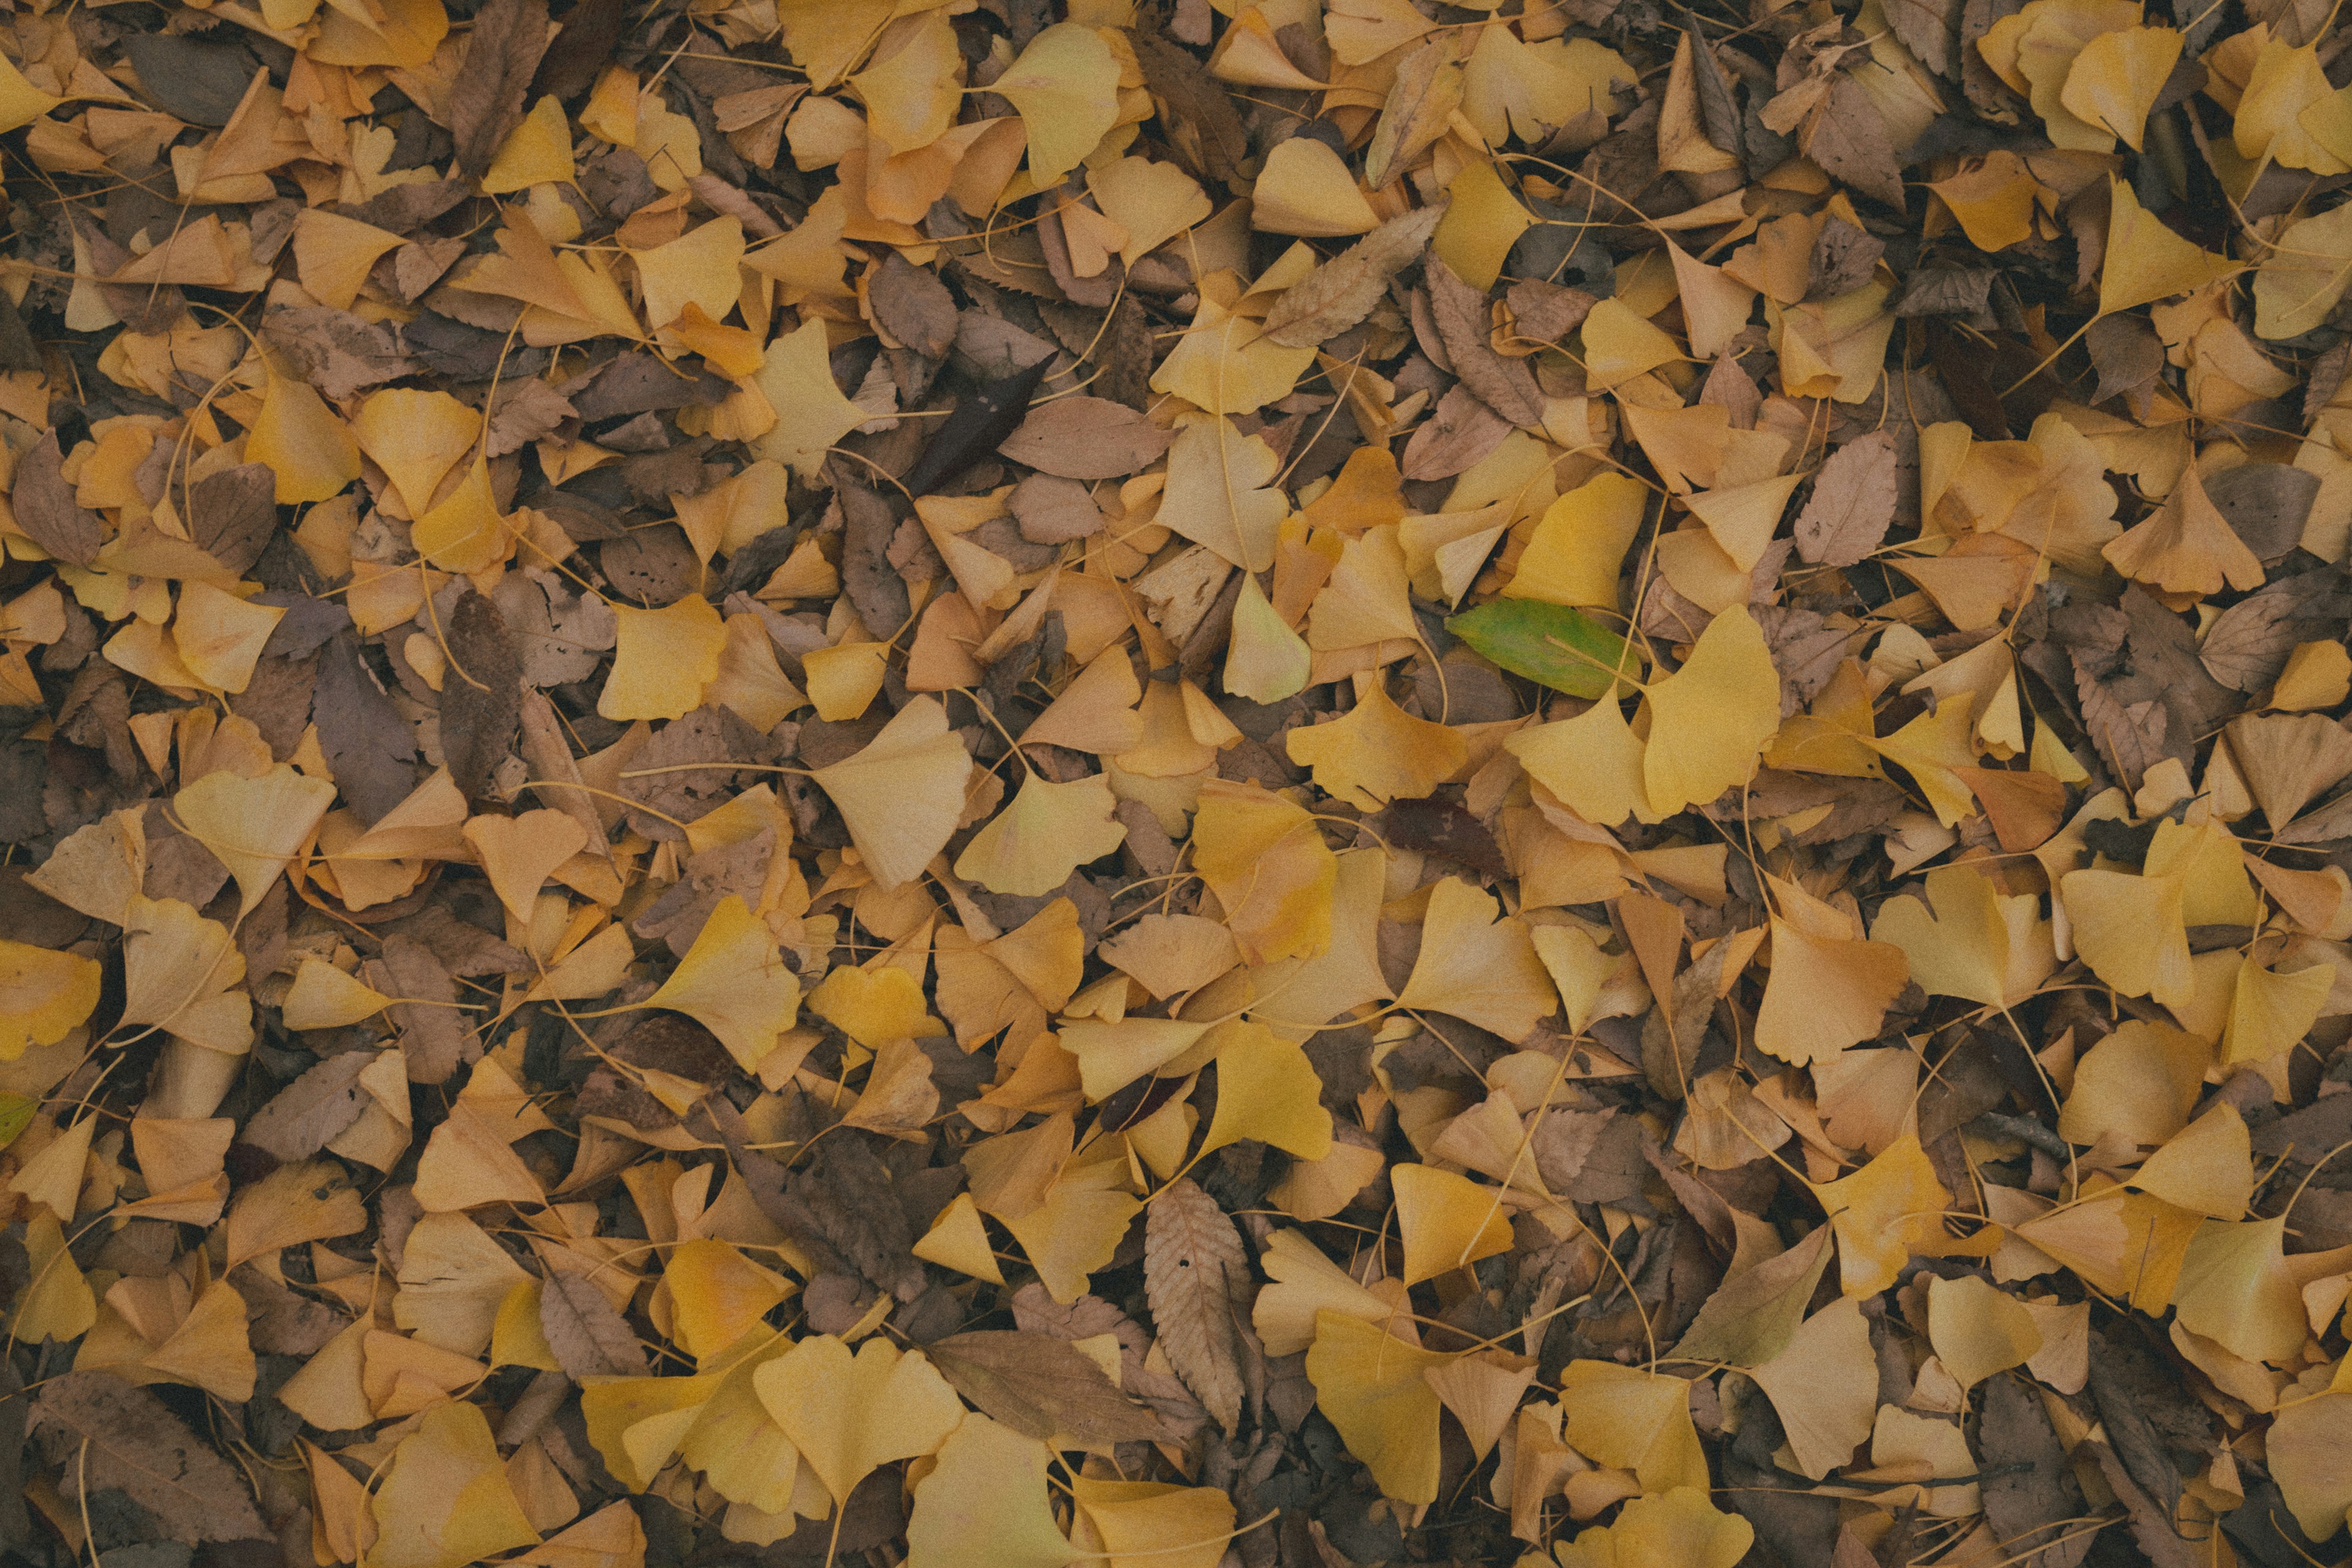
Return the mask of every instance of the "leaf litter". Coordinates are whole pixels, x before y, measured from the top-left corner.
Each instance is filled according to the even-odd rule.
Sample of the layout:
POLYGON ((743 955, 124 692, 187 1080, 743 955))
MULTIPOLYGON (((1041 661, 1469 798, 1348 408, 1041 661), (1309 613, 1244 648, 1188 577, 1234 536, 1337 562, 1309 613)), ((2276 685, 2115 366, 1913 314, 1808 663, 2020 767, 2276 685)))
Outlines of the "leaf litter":
POLYGON ((2352 58, 2324 5, 1876 0, 1727 10, 1416 0, 753 0, 631 9, 609 0, 15 9, 0 26, 0 1552, 28 1564, 998 1563, 1341 1568, 1397 1561, 1633 1567, 2326 1562, 2348 1521, 2352 1026, 2352 58))

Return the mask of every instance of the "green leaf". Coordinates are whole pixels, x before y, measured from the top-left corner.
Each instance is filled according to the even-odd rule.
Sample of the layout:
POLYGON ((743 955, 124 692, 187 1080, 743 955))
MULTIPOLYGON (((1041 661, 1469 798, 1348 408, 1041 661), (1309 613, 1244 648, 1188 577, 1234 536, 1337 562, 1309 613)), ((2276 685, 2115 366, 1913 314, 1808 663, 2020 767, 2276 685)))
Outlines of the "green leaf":
POLYGON ((37 1108, 37 1100, 12 1092, 0 1092, 0 1149, 7 1148, 29 1126, 37 1108))
POLYGON ((1446 630, 1503 668, 1577 698, 1598 699, 1611 688, 1615 671, 1638 677, 1642 662, 1622 638, 1578 609, 1535 600, 1502 598, 1446 620, 1446 630))

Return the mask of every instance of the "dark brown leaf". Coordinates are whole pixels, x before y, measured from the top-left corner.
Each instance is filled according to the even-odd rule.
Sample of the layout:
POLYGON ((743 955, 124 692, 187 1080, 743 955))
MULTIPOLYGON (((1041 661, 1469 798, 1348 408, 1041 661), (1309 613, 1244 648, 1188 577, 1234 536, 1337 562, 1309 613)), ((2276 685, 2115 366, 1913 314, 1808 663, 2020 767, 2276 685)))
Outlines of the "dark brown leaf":
POLYGON ((489 795, 492 773, 510 752, 520 727, 522 662, 517 644, 492 600, 470 588, 453 607, 448 619, 447 668, 441 694, 441 739, 444 756, 454 782, 470 800, 489 795))
POLYGON ((523 116, 526 90, 549 47, 547 0, 488 0, 478 13, 449 94, 448 110, 458 170, 467 178, 478 180, 488 170, 499 149, 523 116))
POLYGON ((1815 478, 1812 494, 1794 524, 1797 553, 1807 562, 1843 567, 1853 565, 1868 558, 1883 540, 1893 519, 1896 500, 1896 458, 1893 436, 1882 430, 1859 437, 1834 451, 1815 478))
POLYGON ((33 1429, 52 1462, 63 1464, 58 1489, 72 1506, 89 1492, 119 1489, 153 1516, 170 1539, 192 1543, 268 1539, 270 1534, 240 1473, 192 1432, 152 1393, 127 1384, 107 1372, 66 1372, 43 1382, 31 1407, 33 1429))
POLYGON ((1511 424, 1528 427, 1541 423, 1543 400, 1527 363, 1496 353, 1489 340, 1490 322, 1486 297, 1461 279, 1443 260, 1433 258, 1424 270, 1433 315, 1448 356, 1463 384, 1489 408, 1511 424))
POLYGON ((73 489, 62 477, 58 434, 52 429, 17 459, 14 485, 9 500, 16 527, 53 556, 86 567, 96 559, 101 541, 100 518, 76 501, 73 489))
POLYGON ((1085 1444, 1152 1440, 1168 1435, 1158 1415, 1125 1396, 1094 1362, 1067 1341, 1044 1333, 987 1331, 958 1334, 926 1345, 925 1352, 964 1398, 994 1419, 1029 1436, 1044 1439, 1060 1434, 1085 1444))

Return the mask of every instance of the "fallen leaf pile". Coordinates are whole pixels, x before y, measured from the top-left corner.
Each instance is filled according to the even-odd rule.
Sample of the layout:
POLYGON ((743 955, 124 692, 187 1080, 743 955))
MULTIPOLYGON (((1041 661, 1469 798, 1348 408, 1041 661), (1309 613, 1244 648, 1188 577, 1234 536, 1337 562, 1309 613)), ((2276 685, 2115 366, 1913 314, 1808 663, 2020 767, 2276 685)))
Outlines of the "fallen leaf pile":
POLYGON ((1555 1568, 2230 1567, 2344 1561, 2352 1497, 2352 30, 2324 0, 12 0, 0 34, 0 1556, 32 1568, 629 1567, 1349 1568, 1403 1562, 1555 1568))

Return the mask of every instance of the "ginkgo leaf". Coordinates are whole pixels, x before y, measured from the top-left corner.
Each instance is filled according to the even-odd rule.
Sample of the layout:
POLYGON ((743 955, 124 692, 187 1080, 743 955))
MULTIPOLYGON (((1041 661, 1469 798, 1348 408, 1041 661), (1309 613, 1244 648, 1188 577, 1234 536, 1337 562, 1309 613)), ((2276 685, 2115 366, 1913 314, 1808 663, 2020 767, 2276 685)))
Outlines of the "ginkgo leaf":
POLYGON ((1220 903, 1245 962, 1256 964, 1319 954, 1330 945, 1337 861, 1306 809, 1262 789, 1213 779, 1202 786, 1194 827, 1194 866, 1220 903))
POLYGON ((887 963, 875 967, 838 966, 828 972, 808 1000, 810 1010, 860 1043, 872 1048, 891 1041, 943 1034, 947 1031, 939 1019, 929 1016, 920 984, 906 970, 887 963))
POLYGON ((156 1026, 186 1041, 224 1054, 241 1054, 250 1046, 253 1036, 251 1000, 237 985, 246 978, 246 962, 225 925, 205 919, 184 900, 135 899, 126 930, 122 1025, 156 1026))
POLYGON ((1167 481, 1157 521, 1250 573, 1273 567, 1276 533, 1289 505, 1279 490, 1270 487, 1281 466, 1279 458, 1258 436, 1243 436, 1219 413, 1192 416, 1183 423, 1169 452, 1167 481))
POLYGON ((465 840, 472 846, 495 892, 511 918, 520 923, 530 921, 539 894, 550 876, 587 845, 587 830, 568 811, 541 807, 509 817, 484 815, 469 817, 463 830, 465 840))
POLYGON ((1682 668, 1644 689, 1651 724, 1643 756, 1644 784, 1652 811, 1662 816, 1712 800, 1754 777, 1763 747, 1780 726, 1780 678, 1761 631, 1744 607, 1735 606, 1711 620, 1682 668))
POLYGON ((1848 1297, 1870 1296, 1887 1287, 1920 1245, 1932 1245, 1942 1234, 1941 1215, 1951 1200, 1914 1133, 1906 1132, 1854 1173, 1813 1188, 1838 1240, 1843 1290, 1848 1297))
POLYGON ((1909 963, 1903 949, 1891 942, 1822 934, 1780 919, 1771 921, 1771 971, 1756 1022, 1756 1043, 1761 1050, 1801 1067, 1877 1036, 1885 1010, 1909 982, 1909 963))
POLYGON ((675 720, 701 706, 707 688, 718 678, 728 635, 719 612, 699 595, 689 594, 657 610, 615 604, 612 608, 618 628, 613 665, 598 700, 598 713, 614 720, 675 720))
POLYGON ((2182 52, 2183 35, 2166 26, 2129 26, 2091 37, 2068 69, 2060 100, 2065 110, 2084 123, 2102 127, 2137 152, 2141 149, 2146 121, 2182 52))
POLYGON ((260 408, 246 438, 246 460, 266 465, 276 477, 275 500, 281 504, 325 500, 340 492, 361 473, 360 449, 351 431, 309 384, 270 374, 260 408))
POLYGON ((1306 1373, 1316 1391, 1318 1407, 1333 1425, 1350 1453, 1365 1463, 1383 1495, 1409 1503, 1434 1501, 1439 1476, 1439 1398, 1424 1378, 1425 1371, 1444 1365, 1449 1358, 1397 1341, 1381 1328, 1344 1313, 1325 1310, 1315 1317, 1313 1340, 1307 1352, 1306 1373))
POLYGON ((752 381, 775 413, 776 425, 754 445, 758 456, 787 465, 804 479, 813 479, 823 467, 827 450, 873 415, 844 396, 831 376, 824 323, 813 316, 793 331, 780 335, 767 345, 764 361, 752 381))
POLYGON ((1501 1207, 1501 1190, 1480 1186, 1463 1176, 1423 1164, 1400 1164, 1391 1169, 1397 1205, 1397 1225, 1404 1247, 1403 1281, 1410 1286, 1509 1248, 1512 1231, 1501 1207))
POLYGON ((1111 816, 1116 806, 1108 778, 1098 773, 1058 784, 1033 773, 1024 783, 1013 802, 975 835, 955 862, 955 874, 996 892, 1023 897, 1037 897, 1061 887, 1080 866, 1118 850, 1128 830, 1111 816))
POLYGON ((363 1561, 363 1568, 456 1568, 539 1540, 514 1493, 482 1409, 466 1402, 448 1402, 425 1411, 416 1430, 395 1448, 371 1504, 379 1534, 363 1561))
POLYGON ((1421 948, 1398 1005, 1409 1008, 1423 1008, 1462 1018, 1512 1041, 1523 1039, 1557 1009, 1558 995, 1524 923, 1511 915, 1498 919, 1496 900, 1458 878, 1446 878, 1432 888, 1423 927, 1421 948))
POLYGON ((860 1481, 883 1464, 937 1452, 961 1422, 966 1411, 953 1390, 919 1350, 902 1352, 884 1338, 868 1339, 855 1352, 833 1335, 817 1335, 801 1341, 784 1354, 760 1366, 753 1378, 760 1400, 838 1503, 845 1501, 860 1481))
POLYGON ((2105 262, 2101 270, 2098 313, 2105 316, 2204 287, 2242 270, 2242 265, 2206 251, 2182 237, 2140 205, 2128 182, 2109 178, 2111 208, 2105 262))
POLYGON ((1561 1568, 1730 1568, 1747 1557, 1756 1536, 1747 1519, 1717 1509, 1701 1488, 1680 1487, 1632 1500, 1610 1525, 1589 1528, 1557 1547, 1555 1556, 1561 1568))
POLYGON ((2040 900, 2030 895, 2003 896, 1988 878, 1971 867, 1948 865, 1928 872, 1923 897, 1900 896, 1881 905, 1871 937, 1903 950, 1913 979, 1931 994, 1964 997, 1995 1006, 2009 1006, 2031 994, 2056 966, 2050 925, 2039 916, 2040 900))
POLYGON ((887 891, 917 878, 953 835, 964 805, 964 789, 972 765, 969 753, 949 728, 944 709, 929 696, 911 700, 861 752, 811 774, 835 803, 876 883, 887 891))
POLYGON ((1202 1147, 1202 1154, 1246 1139, 1261 1142, 1302 1160, 1320 1160, 1332 1149, 1332 1117, 1320 1102, 1323 1084, 1302 1047, 1254 1021, 1222 1026, 1217 1051, 1218 1095, 1216 1110, 1202 1147))
POLYGON ((909 1568, 950 1568, 977 1555, 1009 1568, 1062 1568, 1078 1554, 1055 1524, 1047 1486, 1048 1451, 1043 1442, 1005 1427, 975 1411, 968 1413, 939 1450, 937 1465, 916 1487, 908 1530, 909 1568))
POLYGON ((172 804, 184 829, 201 842, 233 873, 240 889, 240 915, 249 913, 258 905, 296 854, 301 851, 336 799, 335 785, 280 763, 252 779, 215 771, 180 791, 172 804))
POLYGON ((1461 737, 1449 727, 1404 713, 1377 683, 1365 691, 1347 715, 1330 722, 1292 729, 1285 744, 1292 760, 1310 768, 1318 787, 1364 811, 1375 811, 1392 799, 1424 797, 1467 762, 1467 750, 1461 737))
POLYGON ((1048 26, 1036 34, 1010 66, 990 86, 1014 105, 1028 133, 1030 178, 1037 188, 1050 187, 1090 153, 1118 119, 1118 67, 1108 47, 1092 28, 1071 21, 1048 26))
POLYGON ((1645 745, 1633 732, 1614 696, 1603 696, 1580 715, 1517 731, 1504 744, 1533 778, 1581 817, 1598 826, 1614 827, 1632 816, 1651 817, 1643 766, 1645 745))
POLYGON ((287 1027, 297 1031, 342 1027, 362 1021, 391 1005, 393 999, 324 960, 312 957, 304 959, 282 1004, 282 1018, 287 1027))
POLYGON ((671 974, 641 1005, 686 1013, 710 1031, 746 1070, 753 1070, 774 1047, 778 1037, 795 1022, 801 995, 800 978, 785 963, 774 936, 738 895, 721 899, 671 974))
POLYGON ((42 949, 12 941, 0 941, 0 1061, 16 1061, 31 1047, 55 1044, 85 1021, 98 1004, 102 978, 102 967, 93 960, 71 952, 42 949))
POLYGON ((1646 1491, 1663 1491, 1680 1487, 1705 1488, 1708 1483, 1706 1459, 1690 1416, 1687 1382, 1681 1378, 1605 1362, 1572 1360, 1559 1375, 1568 1444, 1599 1463, 1635 1472, 1646 1491))

